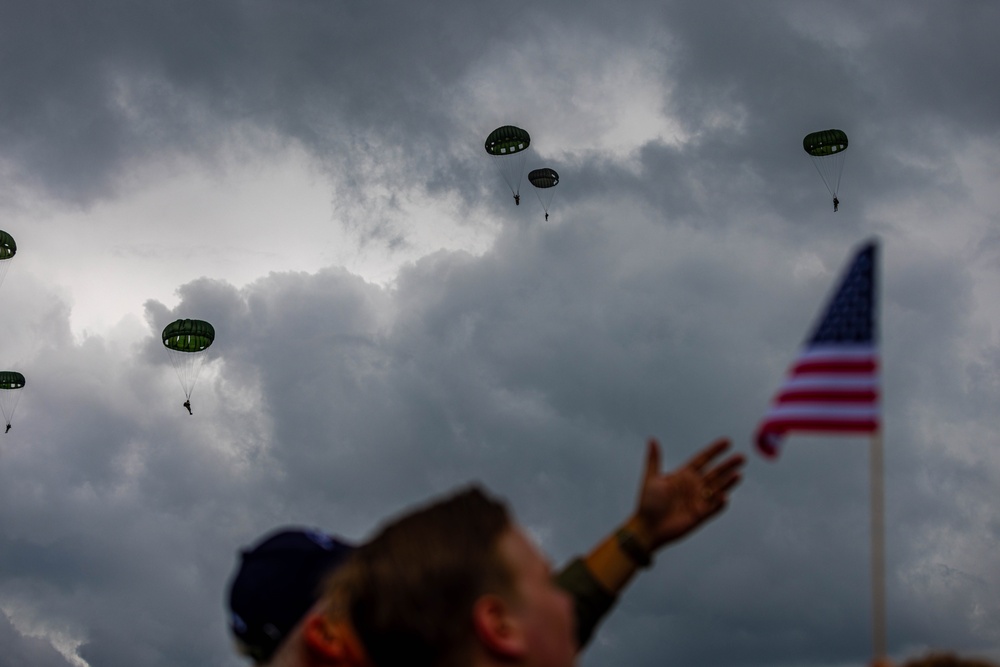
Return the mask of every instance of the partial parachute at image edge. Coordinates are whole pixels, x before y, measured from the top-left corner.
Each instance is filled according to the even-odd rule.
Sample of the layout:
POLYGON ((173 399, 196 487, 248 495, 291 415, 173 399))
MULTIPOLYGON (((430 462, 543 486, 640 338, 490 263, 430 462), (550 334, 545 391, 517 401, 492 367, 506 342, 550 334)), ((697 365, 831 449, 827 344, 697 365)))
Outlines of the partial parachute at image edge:
POLYGON ((0 371, 0 389, 6 390, 19 389, 25 386, 25 376, 19 372, 13 371, 0 371))
POLYGON ((11 259, 16 254, 17 248, 16 243, 12 235, 5 231, 0 230, 0 261, 11 259))
POLYGON ((6 429, 5 433, 10 430, 13 415, 20 397, 20 391, 26 384, 25 378, 22 373, 15 371, 0 371, 0 409, 6 424, 6 429))
POLYGON ((5 231, 0 230, 0 285, 2 285, 7 272, 11 264, 11 262, 17 251, 17 245, 12 235, 5 231))

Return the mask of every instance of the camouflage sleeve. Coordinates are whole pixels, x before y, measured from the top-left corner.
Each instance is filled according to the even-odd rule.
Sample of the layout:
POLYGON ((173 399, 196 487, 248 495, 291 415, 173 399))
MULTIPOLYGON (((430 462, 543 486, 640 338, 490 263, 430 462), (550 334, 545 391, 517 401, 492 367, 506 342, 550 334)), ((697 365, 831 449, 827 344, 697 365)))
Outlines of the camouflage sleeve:
POLYGON ((605 590, 594 577, 581 558, 575 558, 553 577, 557 584, 573 597, 576 620, 576 630, 578 645, 578 650, 582 650, 590 640, 598 624, 610 610, 616 601, 616 596, 605 590))

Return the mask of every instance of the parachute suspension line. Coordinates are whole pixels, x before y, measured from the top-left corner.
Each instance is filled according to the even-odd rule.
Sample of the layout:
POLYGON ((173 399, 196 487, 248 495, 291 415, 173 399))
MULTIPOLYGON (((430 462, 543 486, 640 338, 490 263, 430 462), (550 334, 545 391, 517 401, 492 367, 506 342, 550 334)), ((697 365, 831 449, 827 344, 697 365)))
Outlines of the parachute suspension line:
POLYGON ((8 426, 10 425, 19 401, 21 392, 16 390, 8 390, 4 392, 1 411, 8 426))
POLYGON ((845 155, 842 152, 837 154, 821 158, 812 158, 811 160, 831 196, 836 197, 839 191, 845 155))
POLYGON ((836 197, 839 191, 843 170, 844 156, 842 152, 837 155, 838 166, 837 170, 836 185, 834 189, 833 196, 836 197))
POLYGON ((822 170, 819 165, 819 161, 815 160, 811 160, 815 167, 823 182, 831 196, 834 197, 836 196, 836 190, 831 187, 826 176, 822 170))
POLYGON ((180 353, 169 351, 168 353, 171 363, 182 386, 186 399, 190 399, 196 381, 202 364, 202 359, 193 357, 186 353, 180 353))
POLYGON ((548 204, 542 198, 541 194, 541 190, 536 188, 535 191, 539 201, 543 208, 543 210, 547 215, 548 211, 548 204))
POLYGON ((520 180, 518 175, 517 178, 517 184, 513 184, 511 176, 513 176, 511 169, 505 169, 503 161, 508 158, 493 156, 493 163, 501 177, 505 180, 513 196, 519 195, 519 188, 520 180))
POLYGON ((0 285, 2 285, 9 269, 11 262, 10 258, 5 260, 0 260, 0 285))
POLYGON ((523 150, 516 153, 492 156, 493 162, 501 176, 507 184, 514 196, 519 195, 519 189, 523 174, 523 170, 526 159, 526 154, 523 150))

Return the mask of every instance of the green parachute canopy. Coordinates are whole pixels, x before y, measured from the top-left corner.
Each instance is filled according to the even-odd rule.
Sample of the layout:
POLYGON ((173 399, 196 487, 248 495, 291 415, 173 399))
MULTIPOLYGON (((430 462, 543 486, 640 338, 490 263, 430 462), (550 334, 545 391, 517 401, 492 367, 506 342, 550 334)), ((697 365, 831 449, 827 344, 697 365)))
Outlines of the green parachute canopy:
POLYGON ((190 399, 191 393, 206 359, 204 351, 211 346, 215 339, 215 328, 206 321, 194 319, 179 319, 167 325, 162 332, 162 340, 172 364, 184 389, 186 398, 190 399))
POLYGON ((803 147, 805 151, 811 158, 813 163, 832 197, 836 198, 840 185, 845 155, 848 145, 848 138, 845 132, 838 129, 831 129, 807 134, 803 139, 803 147))
POLYGON ((19 372, 13 371, 0 371, 0 410, 5 420, 6 424, 10 424, 15 410, 21 394, 21 390, 25 385, 25 376, 19 372))
POLYGON ((16 254, 17 248, 14 238, 8 233, 0 229, 0 261, 10 259, 16 254))
POLYGON ((16 253, 17 249, 14 239, 10 234, 0 229, 0 286, 2 284, 10 265, 12 259, 16 253))
POLYGON ((550 168, 541 168, 530 171, 528 175, 529 182, 535 187, 535 191, 544 210, 547 216, 548 210, 555 192, 554 188, 559 182, 559 176, 557 172, 550 168))
POLYGON ((530 144, 530 135, 523 129, 508 125, 499 127, 489 134, 485 143, 485 150, 491 155, 498 156, 514 154, 526 150, 530 144))
POLYGON ((11 390, 23 388, 25 384, 25 376, 19 372, 13 371, 0 371, 0 390, 11 390))
POLYGON ((519 197, 519 187, 523 171, 527 150, 530 144, 530 136, 525 130, 511 125, 506 125, 497 128, 489 134, 485 142, 485 150, 493 159, 495 165, 510 188, 513 195, 519 197))
POLYGON ((215 336, 214 326, 204 320, 179 319, 166 326, 162 333, 163 344, 170 350, 189 353, 199 352, 207 348, 214 342, 215 336))
POLYGON ((550 168, 542 168, 533 170, 529 172, 528 179, 531 184, 537 188, 543 189, 553 187, 559 183, 559 176, 557 172, 550 168))
POLYGON ((825 157, 845 150, 848 146, 848 137, 843 131, 836 129, 814 132, 807 135, 803 138, 803 146, 805 151, 810 155, 814 157, 825 157))

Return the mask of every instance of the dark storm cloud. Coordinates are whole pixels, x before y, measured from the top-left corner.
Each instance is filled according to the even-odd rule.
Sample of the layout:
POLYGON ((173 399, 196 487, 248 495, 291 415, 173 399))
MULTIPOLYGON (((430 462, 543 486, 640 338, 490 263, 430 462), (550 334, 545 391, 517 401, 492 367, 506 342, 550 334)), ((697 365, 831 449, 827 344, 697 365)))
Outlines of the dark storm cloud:
POLYGON ((369 133, 402 150, 402 158, 452 149, 453 139, 442 116, 449 108, 437 91, 459 77, 484 44, 513 38, 518 29, 512 22, 481 23, 477 11, 460 2, 431 11, 401 2, 383 13, 346 2, 219 2, 210 4, 180 1, 153 5, 113 2, 85 6, 56 2, 3 4, 2 41, 6 61, 17 65, 4 68, 0 88, 6 101, 0 116, 0 146, 14 175, 60 199, 85 202, 109 193, 124 170, 134 161, 192 152, 208 156, 244 122, 298 140, 360 179, 351 155, 365 151, 369 133))
POLYGON ((645 179, 597 162, 563 176, 566 183, 580 178, 599 193, 636 192, 643 200, 659 202, 675 219, 719 226, 737 210, 767 211, 783 216, 794 231, 823 213, 823 192, 812 166, 801 148, 801 138, 809 132, 830 127, 843 128, 852 139, 842 199, 853 207, 857 196, 878 191, 880 198, 907 198, 929 193, 957 202, 968 196, 957 175, 953 151, 965 145, 995 142, 995 87, 981 85, 1000 64, 989 52, 989 26, 997 25, 996 10, 974 3, 957 7, 933 5, 926 8, 838 10, 826 3, 770 3, 771 13, 756 5, 734 3, 721 10, 718 5, 667 4, 660 10, 672 40, 664 51, 667 72, 675 87, 667 106, 693 139, 681 147, 647 144, 642 154, 645 179), (794 16, 808 14, 810 7, 818 15, 804 27, 794 16), (962 46, 941 54, 953 38, 962 46))
MULTIPOLYGON (((790 273, 799 250, 762 268, 748 242, 666 229, 657 221, 623 223, 582 216, 571 224, 508 229, 485 256, 438 252, 403 270, 392 289, 374 286, 342 270, 273 274, 241 289, 214 279, 183 285, 176 308, 147 303, 151 337, 137 350, 56 335, 31 363, 40 390, 22 405, 27 444, 4 452, 4 576, 51 621, 82 627, 80 655, 94 664, 162 665, 237 661, 229 656, 221 606, 235 550, 279 523, 319 525, 358 540, 399 507, 477 478, 509 498, 520 517, 559 561, 596 540, 632 507, 645 436, 661 435, 671 467, 714 436, 730 433, 744 450, 754 421, 846 253, 829 259, 830 267, 799 286, 767 275, 790 273), (188 417, 156 334, 162 324, 187 315, 212 319, 219 334, 217 358, 193 395, 196 417, 188 417), (785 308, 744 305, 761 285, 785 308), (785 329, 761 357, 761 333, 785 329), (68 415, 47 425, 32 417, 41 413, 68 415)), ((746 665, 851 662, 867 652, 866 455, 863 442, 796 443, 775 466, 754 459, 728 514, 670 553, 626 599, 584 664, 669 662, 746 665)), ((896 645, 988 646, 989 632, 966 621, 977 573, 962 571, 946 553, 923 562, 929 546, 940 550, 938 521, 952 522, 959 535, 995 513, 986 508, 956 515, 941 506, 940 483, 963 502, 972 480, 916 430, 899 435, 917 447, 890 450, 890 510, 907 528, 890 531, 890 595, 922 606, 923 616, 891 615, 896 645), (916 464, 938 470, 930 486, 904 481, 916 464)), ((934 366, 918 371, 889 367, 887 380, 902 407, 934 400, 934 366)), ((928 283, 959 293, 969 279, 962 266, 915 257, 901 271, 933 266, 928 283)), ((939 333, 917 326, 908 345, 917 352, 939 333)), ((906 289, 888 289, 888 312, 907 305, 906 289)), ((990 472, 984 469, 974 497, 989 497, 990 472)), ((56 331, 66 327, 63 316, 41 320, 56 331)))
MULTIPOLYGON (((623 259, 594 250, 614 246, 619 229, 592 219, 541 231, 502 235, 494 251, 479 259, 459 253, 438 253, 404 271, 390 294, 341 272, 272 276, 245 291, 245 318, 229 323, 236 333, 224 371, 246 377, 254 368, 266 379, 266 407, 275 416, 275 447, 270 453, 282 479, 275 493, 292 506, 320 505, 356 532, 366 530, 351 502, 363 504, 374 517, 473 477, 484 479, 510 497, 525 522, 542 528, 547 547, 561 558, 600 536, 594 526, 613 525, 629 508, 645 434, 665 435, 669 460, 677 464, 699 443, 721 433, 734 434, 743 447, 764 397, 746 387, 774 383, 774 373, 749 361, 753 355, 744 333, 772 326, 761 314, 743 313, 743 332, 727 327, 741 298, 738 275, 758 272, 752 257, 719 256, 706 244, 692 257, 623 259), (274 326, 309 344, 273 347, 274 326), (716 263, 729 263, 730 274, 709 278, 716 263)), ((805 442, 774 467, 756 462, 726 521, 666 557, 670 571, 652 575, 659 587, 642 587, 608 627, 612 645, 595 647, 593 661, 625 659, 647 665, 665 658, 687 663, 699 656, 713 664, 776 664, 809 653, 833 664, 865 654, 867 630, 867 455, 864 442, 832 443, 818 448, 805 442), (645 618, 668 625, 678 636, 665 644, 660 633, 639 631, 645 618), (746 640, 706 647, 704 636, 734 634, 746 640)), ((900 644, 976 644, 985 638, 949 622, 935 630, 900 619, 900 644)), ((940 457, 931 451, 895 452, 889 483, 903 484, 900 512, 914 502, 936 505, 930 516, 944 518, 939 495, 905 482, 914 455, 940 457)), ((943 601, 931 586, 919 602, 944 620, 967 604, 961 595, 943 601)), ((931 529, 927 517, 913 517, 908 534, 893 530, 896 552, 906 552, 931 529)), ((920 370, 912 384, 896 381, 907 371, 889 368, 888 387, 918 386, 935 375, 933 367, 920 370)), ((815 311, 830 279, 817 281, 800 311, 815 311)), ((663 244, 662 231, 650 225, 642 245, 663 244)), ((898 441, 921 441, 921 434, 899 426, 898 441)), ((933 565, 923 576, 938 582, 947 570, 933 565)), ((904 404, 925 399, 899 388, 904 404)), ((196 300, 202 289, 192 284, 185 291, 196 300)), ((957 272, 953 289, 968 279, 957 272)), ((890 291, 890 310, 901 305, 890 291)), ((785 359, 795 346, 782 344, 785 359)))
POLYGON ((883 82, 888 88, 883 97, 890 104, 885 111, 894 110, 920 138, 918 123, 940 125, 956 134, 986 137, 996 136, 996 117, 988 111, 1000 102, 1000 95, 995 87, 983 84, 1000 76, 1000 64, 991 46, 993 29, 1000 20, 1000 8, 989 2, 973 2, 955 6, 931 3, 916 12, 906 8, 895 8, 885 13, 878 29, 869 32, 870 40, 861 69, 862 77, 883 82))
MULTIPOLYGON (((219 621, 218 602, 196 602, 206 589, 220 592, 225 569, 206 567, 202 560, 216 553, 231 553, 231 540, 218 541, 228 528, 197 517, 214 514, 235 477, 230 462, 221 471, 213 454, 218 442, 169 419, 170 412, 149 409, 166 403, 156 377, 159 369, 121 363, 133 353, 91 338, 78 347, 56 339, 27 363, 31 389, 14 418, 20 428, 5 440, 3 497, 4 573, 4 600, 16 610, 26 605, 45 633, 65 627, 71 640, 80 628, 79 619, 87 617, 82 655, 98 664, 179 664, 189 660, 214 633, 206 628, 219 621), (157 588, 168 580, 176 595, 157 588), (215 488, 217 496, 205 498, 201 490, 215 488), (207 532, 190 542, 202 522, 207 532), (190 498, 203 499, 193 506, 190 498)), ((180 410, 179 399, 168 403, 180 410)))
MULTIPOLYGON (((4 100, 1 144, 10 172, 59 198, 87 202, 113 191, 130 163, 192 152, 208 159, 227 141, 246 141, 239 128, 252 126, 300 142, 322 159, 353 196, 365 201, 365 183, 405 180, 478 198, 484 193, 463 175, 488 172, 475 145, 489 129, 468 118, 470 100, 456 88, 487 57, 515 60, 522 45, 570 32, 582 36, 573 47, 588 53, 588 33, 599 20, 611 34, 629 35, 653 15, 670 41, 656 46, 674 91, 664 105, 695 141, 667 154, 652 144, 643 161, 656 183, 619 173, 608 164, 566 164, 563 181, 595 196, 636 189, 668 205, 681 217, 694 214, 692 195, 713 169, 731 170, 713 197, 776 210, 795 220, 812 213, 823 191, 806 198, 809 168, 797 144, 806 132, 837 124, 857 142, 851 152, 870 152, 848 175, 848 192, 862 184, 904 197, 928 177, 946 175, 952 143, 992 137, 992 88, 981 84, 998 65, 988 49, 992 10, 973 2, 955 9, 931 6, 901 10, 860 7, 838 11, 821 3, 750 6, 739 3, 708 7, 635 3, 610 16, 586 7, 562 13, 557 6, 523 5, 521 21, 490 20, 460 2, 431 12, 401 4, 383 12, 370 12, 350 3, 301 2, 279 7, 267 2, 169 3, 152 6, 108 2, 106 8, 60 3, 7 4, 3 49, 19 66, 6 69, 0 87, 4 100), (720 114, 735 117, 719 128, 720 114), (816 13, 813 23, 795 17, 816 13)), ((507 114, 519 118, 518 108, 547 86, 545 61, 521 80, 499 80, 494 84, 511 90, 507 114)), ((573 122, 572 109, 561 106, 547 111, 573 122)), ((376 237, 398 238, 399 230, 372 230, 376 237)), ((576 142, 586 148, 591 131, 584 127, 576 142)), ((718 220, 718 214, 703 209, 700 218, 718 220)))
MULTIPOLYGON (((985 3, 874 8, 864 3, 626 3, 596 7, 513 3, 503 17, 466 3, 372 7, 346 1, 0 4, 0 159, 11 199, 19 182, 72 206, 118 195, 132 169, 183 155, 225 168, 225 144, 260 151, 298 142, 321 161, 331 181, 333 208, 363 238, 405 245, 409 229, 389 214, 405 210, 406 190, 459 195, 457 218, 498 218, 501 232, 485 254, 437 251, 405 267, 387 288, 340 269, 270 273, 242 287, 216 276, 183 283, 175 306, 147 301, 148 336, 139 344, 98 336, 73 337, 68 300, 41 275, 0 287, 5 315, 0 357, 24 368, 30 382, 0 456, 0 601, 15 625, 0 617, 0 644, 35 664, 63 664, 16 622, 82 643, 78 654, 93 665, 240 664, 227 642, 222 601, 237 549, 280 523, 315 525, 361 540, 384 515, 474 478, 502 493, 557 561, 596 541, 631 509, 646 436, 663 437, 667 465, 678 465, 700 444, 725 433, 747 450, 752 429, 854 244, 876 232, 883 236, 890 650, 902 655, 924 645, 997 652, 996 547, 1000 538, 996 508, 995 408, 1000 390, 1000 347, 979 302, 996 279, 996 233, 964 219, 982 204, 961 172, 962 150, 996 140, 996 9, 985 3), (679 132, 675 140, 639 137, 624 158, 605 147, 600 115, 576 99, 623 73, 599 68, 621 50, 642 60, 679 132), (566 133, 567 146, 538 135, 537 160, 552 159, 562 177, 552 224, 542 225, 531 195, 516 209, 482 152, 483 134, 513 116, 566 133), (158 334, 176 318, 207 318, 219 334, 188 414, 158 334), (800 146, 805 132, 836 126, 852 136, 841 212, 834 217, 824 188, 800 146)), ((860 665, 868 655, 867 462, 864 441, 801 440, 773 465, 754 459, 727 515, 670 553, 628 593, 583 664, 860 665)), ((282 235, 310 233, 293 218, 279 221, 282 235)), ((174 230, 193 239, 210 220, 174 230)))

